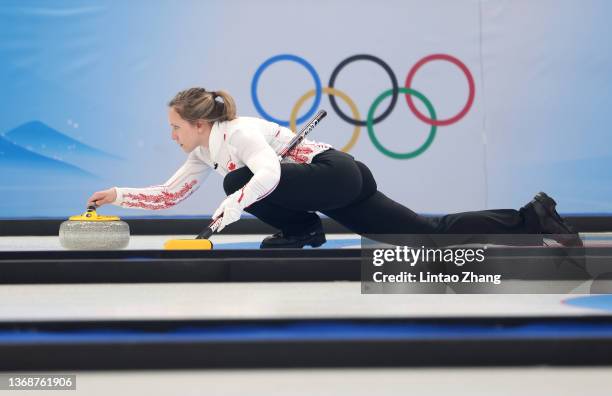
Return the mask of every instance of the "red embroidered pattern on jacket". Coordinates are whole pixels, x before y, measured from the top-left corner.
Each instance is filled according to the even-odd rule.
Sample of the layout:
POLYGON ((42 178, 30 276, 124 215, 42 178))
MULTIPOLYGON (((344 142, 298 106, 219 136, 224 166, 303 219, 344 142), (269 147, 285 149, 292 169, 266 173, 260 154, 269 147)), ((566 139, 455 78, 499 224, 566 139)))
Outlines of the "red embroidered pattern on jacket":
POLYGON ((287 152, 286 156, 292 159, 297 163, 307 163, 310 158, 310 154, 314 153, 313 152, 313 148, 302 145, 300 145, 287 152))
POLYGON ((232 171, 236 169, 236 164, 234 162, 230 161, 227 166, 227 169, 230 171, 232 171))
POLYGON ((140 208, 144 209, 157 210, 166 209, 171 207, 175 205, 175 202, 169 203, 165 203, 158 205, 150 204, 143 202, 124 202, 123 206, 128 207, 140 208))
POLYGON ((173 206, 188 195, 197 183, 197 180, 192 180, 191 182, 185 183, 181 189, 175 193, 163 191, 159 194, 136 194, 128 193, 123 196, 134 201, 133 202, 125 201, 123 205, 131 207, 138 207, 148 209, 164 209, 173 206))

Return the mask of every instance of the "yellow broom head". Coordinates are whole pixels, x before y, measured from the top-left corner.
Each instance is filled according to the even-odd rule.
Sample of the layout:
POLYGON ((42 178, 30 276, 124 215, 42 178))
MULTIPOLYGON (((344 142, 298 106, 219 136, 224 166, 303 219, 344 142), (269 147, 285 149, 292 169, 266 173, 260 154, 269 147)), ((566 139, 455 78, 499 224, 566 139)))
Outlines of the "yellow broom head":
POLYGON ((173 240, 169 240, 165 242, 164 247, 165 250, 209 250, 213 249, 213 245, 211 241, 207 239, 177 239, 173 240))

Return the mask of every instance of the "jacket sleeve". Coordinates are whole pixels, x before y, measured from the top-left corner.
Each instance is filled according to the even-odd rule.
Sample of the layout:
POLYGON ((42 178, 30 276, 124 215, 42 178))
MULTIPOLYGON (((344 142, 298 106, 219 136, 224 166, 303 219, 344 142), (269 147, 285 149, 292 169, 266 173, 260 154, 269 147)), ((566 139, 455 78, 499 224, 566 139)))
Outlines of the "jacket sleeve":
POLYGON ((205 178, 209 175, 211 170, 210 166, 197 157, 193 151, 189 156, 186 161, 175 173, 171 178, 161 185, 151 186, 143 188, 133 188, 115 187, 117 192, 117 197, 113 204, 127 208, 135 208, 155 210, 166 209, 175 205, 187 198, 198 189, 205 178))
POLYGON ((236 130, 230 137, 229 144, 239 159, 246 164, 253 174, 253 176, 247 184, 239 190, 238 199, 241 209, 245 208, 268 195, 277 187, 280 179, 281 170, 278 156, 260 133, 240 130, 236 130))

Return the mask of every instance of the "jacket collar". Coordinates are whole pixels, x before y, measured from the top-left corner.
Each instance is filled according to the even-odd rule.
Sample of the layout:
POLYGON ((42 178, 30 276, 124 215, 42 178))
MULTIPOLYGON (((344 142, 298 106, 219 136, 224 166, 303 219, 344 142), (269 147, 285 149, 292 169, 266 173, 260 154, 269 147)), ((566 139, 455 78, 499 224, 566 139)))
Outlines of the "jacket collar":
POLYGON ((224 141, 226 138, 226 134, 224 126, 225 123, 215 122, 212 127, 209 139, 209 150, 211 159, 214 163, 220 151, 224 141))

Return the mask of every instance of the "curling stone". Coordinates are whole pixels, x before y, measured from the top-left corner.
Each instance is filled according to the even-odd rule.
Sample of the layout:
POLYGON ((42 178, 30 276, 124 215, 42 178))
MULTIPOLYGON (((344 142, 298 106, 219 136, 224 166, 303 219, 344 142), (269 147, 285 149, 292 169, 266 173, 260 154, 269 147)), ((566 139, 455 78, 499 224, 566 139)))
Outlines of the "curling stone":
POLYGON ((89 207, 84 214, 70 217, 69 220, 63 222, 60 227, 59 234, 60 243, 65 249, 76 250, 107 250, 122 249, 128 246, 130 236, 129 225, 116 216, 103 216, 96 213, 95 207, 89 207))

